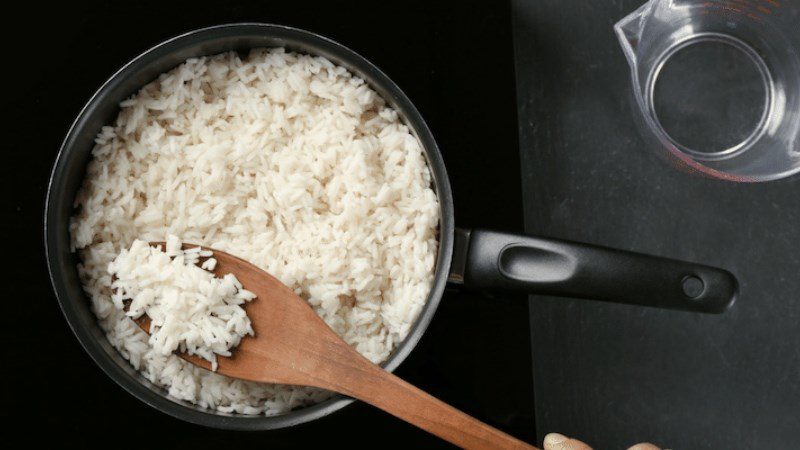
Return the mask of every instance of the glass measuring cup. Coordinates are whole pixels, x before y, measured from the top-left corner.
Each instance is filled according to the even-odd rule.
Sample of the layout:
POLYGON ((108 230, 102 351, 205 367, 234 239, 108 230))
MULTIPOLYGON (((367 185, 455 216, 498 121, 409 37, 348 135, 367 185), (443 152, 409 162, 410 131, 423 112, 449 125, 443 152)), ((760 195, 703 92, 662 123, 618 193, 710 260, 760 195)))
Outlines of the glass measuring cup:
POLYGON ((715 177, 738 181, 767 181, 785 177, 800 172, 800 0, 651 0, 615 25, 615 30, 630 66, 635 97, 648 133, 673 156, 693 170, 715 177))

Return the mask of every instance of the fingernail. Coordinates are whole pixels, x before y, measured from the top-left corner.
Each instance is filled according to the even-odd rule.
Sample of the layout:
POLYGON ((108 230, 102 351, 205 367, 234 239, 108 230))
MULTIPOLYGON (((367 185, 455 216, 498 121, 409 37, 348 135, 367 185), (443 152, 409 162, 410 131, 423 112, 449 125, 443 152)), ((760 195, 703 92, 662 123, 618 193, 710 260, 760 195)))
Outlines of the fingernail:
POLYGON ((568 438, 565 436, 558 433, 550 433, 545 436, 544 440, 544 444, 555 445, 561 444, 561 443, 565 442, 568 438))

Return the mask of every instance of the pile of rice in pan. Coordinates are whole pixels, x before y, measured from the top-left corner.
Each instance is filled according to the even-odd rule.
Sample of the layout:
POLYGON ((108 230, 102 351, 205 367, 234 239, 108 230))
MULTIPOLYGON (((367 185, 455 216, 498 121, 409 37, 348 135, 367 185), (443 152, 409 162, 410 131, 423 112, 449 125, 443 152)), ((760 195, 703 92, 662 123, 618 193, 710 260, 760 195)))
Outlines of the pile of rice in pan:
MULTIPOLYGON (((93 310, 112 345, 146 378, 167 390, 172 397, 223 412, 273 415, 323 400, 331 394, 317 389, 249 382, 234 379, 190 365, 163 346, 155 345, 128 315, 119 296, 116 273, 151 264, 148 259, 114 261, 138 241, 180 241, 218 249, 252 262, 295 290, 337 334, 375 364, 385 360, 410 330, 431 290, 438 242, 439 207, 421 145, 395 113, 364 81, 323 58, 293 53, 278 49, 254 49, 245 58, 233 52, 189 60, 149 84, 123 103, 118 118, 98 134, 84 183, 75 200, 76 211, 70 223, 72 246, 80 254, 79 272, 93 310)), ((168 331, 161 337, 186 348, 188 338, 168 331)), ((198 340, 194 350, 210 358, 219 353, 198 340)))

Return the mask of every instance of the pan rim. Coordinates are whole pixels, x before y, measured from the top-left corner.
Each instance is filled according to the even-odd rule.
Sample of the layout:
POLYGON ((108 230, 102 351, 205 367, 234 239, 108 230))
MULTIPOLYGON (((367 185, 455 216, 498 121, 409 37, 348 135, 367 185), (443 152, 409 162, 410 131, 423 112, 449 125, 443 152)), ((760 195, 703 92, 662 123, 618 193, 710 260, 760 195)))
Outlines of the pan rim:
POLYGON ((107 350, 110 345, 101 333, 104 343, 97 339, 97 334, 81 326, 77 302, 88 302, 85 293, 74 294, 68 286, 64 274, 56 265, 71 254, 64 255, 63 233, 69 236, 66 224, 60 221, 58 214, 66 202, 72 204, 73 196, 57 195, 54 191, 66 184, 65 161, 76 153, 74 141, 104 98, 117 84, 143 70, 154 61, 146 61, 161 52, 174 53, 200 39, 219 39, 220 35, 241 36, 256 35, 293 39, 294 44, 308 43, 321 46, 336 56, 335 62, 363 78, 396 109, 422 145, 439 203, 439 246, 433 283, 427 299, 411 330, 382 366, 389 371, 396 369, 414 349, 430 323, 444 292, 453 251, 454 215, 451 188, 442 156, 430 130, 419 112, 402 90, 384 73, 368 60, 342 44, 307 30, 282 25, 251 22, 224 24, 195 29, 163 41, 144 51, 117 70, 94 92, 73 121, 56 156, 48 183, 44 213, 44 241, 49 277, 61 310, 73 333, 94 362, 114 381, 135 397, 157 410, 184 421, 213 428, 236 430, 262 430, 283 428, 308 422, 335 412, 352 403, 353 399, 338 394, 323 402, 275 416, 251 416, 224 414, 205 409, 187 402, 168 397, 163 388, 157 388, 146 380, 125 360, 123 368, 107 350))

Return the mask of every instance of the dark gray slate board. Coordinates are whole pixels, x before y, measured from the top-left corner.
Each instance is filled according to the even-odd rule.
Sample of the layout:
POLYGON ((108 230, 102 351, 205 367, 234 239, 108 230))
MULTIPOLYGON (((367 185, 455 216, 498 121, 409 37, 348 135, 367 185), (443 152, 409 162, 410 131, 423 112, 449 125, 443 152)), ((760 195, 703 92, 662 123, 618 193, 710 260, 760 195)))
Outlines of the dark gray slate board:
POLYGON ((735 184, 682 173, 648 149, 636 126, 630 98, 629 70, 612 30, 613 23, 640 5, 642 1, 609 1, 513 0, 513 15, 519 120, 526 226, 527 232, 594 243, 722 266, 734 272, 741 281, 741 294, 736 305, 723 315, 711 316, 553 298, 531 297, 531 313, 537 434, 557 431, 585 439, 599 449, 623 448, 644 439, 674 449, 793 448, 800 446, 800 177, 764 184, 735 184))

